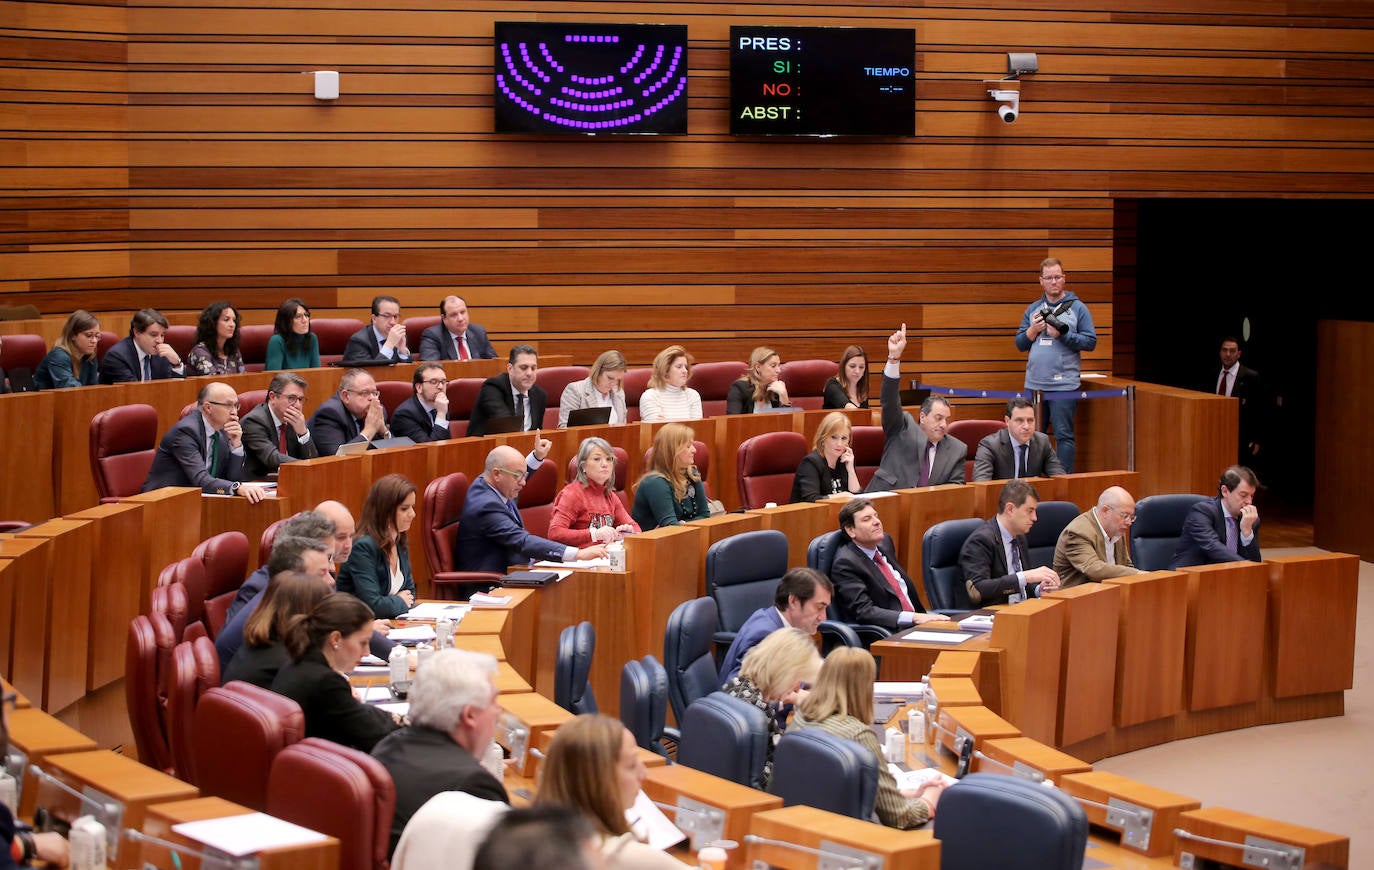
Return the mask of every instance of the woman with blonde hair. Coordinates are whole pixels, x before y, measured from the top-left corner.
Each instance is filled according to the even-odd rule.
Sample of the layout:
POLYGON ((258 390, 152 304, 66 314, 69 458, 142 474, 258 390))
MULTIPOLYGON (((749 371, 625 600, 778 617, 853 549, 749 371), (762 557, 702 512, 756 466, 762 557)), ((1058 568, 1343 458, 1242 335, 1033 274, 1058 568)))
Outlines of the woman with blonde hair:
POLYGON ((627 368, 626 360, 618 350, 608 350, 599 355, 593 363, 587 379, 567 385, 561 396, 558 423, 558 429, 567 428, 570 411, 588 408, 607 407, 611 408, 610 425, 627 423, 625 397, 622 384, 627 368))
POLYGON ((98 381, 98 370, 96 352, 101 333, 99 322, 95 316, 84 310, 77 310, 66 320, 59 339, 41 361, 33 375, 34 386, 39 390, 96 385, 98 381))
POLYGON ((655 358, 647 387, 641 395, 639 406, 641 419, 646 422, 695 420, 703 417, 701 396, 695 389, 686 386, 690 376, 693 359, 681 345, 672 345, 661 351, 655 358))
POLYGON ((756 787, 766 789, 771 782, 774 746, 783 733, 778 718, 781 707, 795 705, 807 696, 804 686, 815 680, 822 663, 812 637, 799 628, 783 627, 772 632, 745 654, 738 674, 721 687, 723 692, 755 706, 764 712, 770 728, 766 759, 761 778, 756 787))
POLYGON ((813 451, 805 456, 796 471, 790 502, 811 502, 839 493, 858 493, 862 490, 854 466, 854 456, 851 444, 852 428, 850 421, 842 412, 834 411, 822 419, 813 439, 813 451))
POLYGON ((678 860, 640 841, 627 821, 626 810, 633 807, 646 773, 633 736, 619 721, 603 715, 588 714, 575 717, 557 730, 548 748, 542 770, 535 805, 559 805, 578 810, 590 818, 600 834, 602 856, 609 870, 671 870, 683 866, 678 860))
POLYGON ((875 806, 880 821, 889 827, 908 829, 927 823, 933 816, 945 782, 940 778, 928 781, 915 790, 899 790, 883 756, 877 737, 870 725, 873 718, 876 665, 870 653, 861 648, 839 647, 828 655, 809 694, 801 703, 788 731, 815 726, 838 737, 858 742, 874 754, 879 776, 875 806))
POLYGON ((749 414, 767 410, 771 408, 792 407, 785 384, 780 379, 781 362, 779 354, 771 348, 761 345, 753 350, 745 376, 731 384, 727 397, 727 414, 749 414))
POLYGON ((578 547, 621 540, 624 534, 640 532, 640 527, 632 519, 618 495, 614 492, 616 459, 613 448, 604 438, 590 437, 583 440, 578 453, 576 478, 560 491, 554 501, 547 536, 552 540, 578 547))
POLYGON ((865 351, 857 345, 851 345, 846 348, 841 357, 836 375, 826 383, 822 407, 826 409, 869 408, 868 361, 865 351))
POLYGON ((677 525, 687 521, 710 517, 710 510, 705 488, 695 464, 694 431, 684 424, 671 423, 662 427, 655 436, 647 470, 637 485, 631 513, 634 520, 644 531, 667 525, 677 525))

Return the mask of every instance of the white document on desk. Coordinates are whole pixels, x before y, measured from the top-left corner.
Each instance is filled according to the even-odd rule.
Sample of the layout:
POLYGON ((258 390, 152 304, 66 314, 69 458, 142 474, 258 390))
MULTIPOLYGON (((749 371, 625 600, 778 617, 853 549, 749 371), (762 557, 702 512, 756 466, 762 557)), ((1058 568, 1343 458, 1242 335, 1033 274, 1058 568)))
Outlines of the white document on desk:
POLYGON ((955 645, 974 637, 974 633, 950 631, 935 631, 917 630, 901 636, 901 640, 907 642, 916 642, 955 645))
POLYGON ((436 637, 434 625, 424 624, 426 625, 410 626, 402 628, 392 628, 386 636, 392 643, 419 642, 433 641, 436 637))
POLYGON ((453 604, 438 602, 425 602, 416 605, 400 618, 413 621, 428 621, 435 622, 444 616, 459 622, 471 609, 470 604, 453 604))
POLYGON ((942 778, 948 787, 959 782, 955 778, 934 768, 922 768, 914 770, 903 770, 895 764, 889 763, 889 770, 892 774, 899 790, 915 790, 928 781, 937 778, 942 778))
POLYGON ((665 850, 686 839, 686 835, 673 824, 659 807, 641 790, 638 794, 632 808, 624 812, 633 831, 655 849, 665 850))
POLYGON ((175 824, 172 829, 176 833, 212 848, 236 857, 270 850, 321 842, 327 839, 325 835, 263 813, 249 814, 175 824))
POLYGON ((601 567, 610 567, 609 557, 596 559, 577 560, 562 562, 548 560, 535 562, 533 567, 537 568, 552 569, 560 573, 560 580, 565 578, 573 569, 587 569, 601 567))

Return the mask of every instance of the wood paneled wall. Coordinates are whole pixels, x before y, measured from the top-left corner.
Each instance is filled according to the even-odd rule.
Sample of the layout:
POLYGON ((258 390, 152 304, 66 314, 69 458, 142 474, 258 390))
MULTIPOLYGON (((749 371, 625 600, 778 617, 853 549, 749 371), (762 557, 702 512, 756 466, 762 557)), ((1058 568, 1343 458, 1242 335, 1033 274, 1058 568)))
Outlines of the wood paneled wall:
POLYGON ((774 343, 787 358, 836 356, 852 340, 880 359, 883 337, 901 320, 912 328, 911 368, 941 383, 1019 386, 1025 361, 1010 341, 1022 309, 1039 292, 1034 270, 1043 256, 1061 256, 1102 337, 1088 367, 1110 369, 1118 323, 1132 314, 1113 305, 1114 228, 1124 221, 1119 205, 1144 196, 1374 196, 1374 4, 1315 0, 1130 0, 1109 6, 1078 0, 1040 2, 758 2, 743 10, 717 3, 409 0, 136 0, 105 2, 6 2, 0 15, 0 183, 0 293, 59 316, 78 306, 113 312, 105 326, 121 332, 128 309, 153 304, 185 323, 211 299, 231 298, 252 322, 268 322, 282 297, 302 295, 319 316, 358 312, 376 292, 394 293, 413 314, 456 287, 502 347, 523 338, 583 362, 612 345, 640 364, 669 341, 684 341, 700 360, 742 358, 755 343, 774 343), (492 23, 499 19, 685 22, 690 34, 690 135, 658 138, 496 136, 492 132, 492 23), (727 29, 732 22, 915 27, 918 41, 917 134, 913 139, 768 141, 728 137, 727 29), (1002 74, 1007 50, 1038 51, 1041 71, 1023 82, 1021 119, 1003 124, 981 80, 1002 74), (339 69, 342 98, 317 104, 306 71, 339 69))

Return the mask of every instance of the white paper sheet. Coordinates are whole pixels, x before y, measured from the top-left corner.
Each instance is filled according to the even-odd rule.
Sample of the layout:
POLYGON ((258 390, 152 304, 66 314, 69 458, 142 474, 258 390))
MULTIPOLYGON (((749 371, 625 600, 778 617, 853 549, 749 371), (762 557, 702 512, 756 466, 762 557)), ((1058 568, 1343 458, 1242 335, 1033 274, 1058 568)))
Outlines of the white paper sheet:
POLYGON ((675 826, 664 813, 644 792, 640 790, 632 807, 626 811, 626 818, 635 833, 656 849, 665 850, 686 839, 686 835, 675 826))
POLYGON ((412 607, 402 618, 406 620, 417 621, 436 621, 445 616, 458 623, 471 609, 471 605, 459 603, 425 602, 412 607))
POLYGON ((899 789, 904 790, 914 790, 930 779, 943 778, 947 786, 956 784, 958 780, 934 768, 924 768, 906 771, 901 770, 897 765, 889 764, 889 770, 893 775, 899 789))
POLYGON ((512 597, 508 595, 499 595, 484 593, 475 593, 471 595, 468 603, 474 607, 502 607, 507 606, 512 602, 512 597))
POLYGON ((320 842, 326 839, 325 835, 262 813, 249 814, 182 823, 173 826, 173 831, 205 845, 237 857, 269 850, 320 842))
POLYGON ((424 642, 433 641, 436 637, 434 625, 420 625, 391 629, 387 636, 393 643, 412 642, 424 642))
POLYGON ((576 560, 568 562, 542 561, 535 562, 533 567, 537 568, 559 570, 560 580, 567 576, 572 569, 586 569, 600 567, 610 567, 609 558, 600 558, 598 559, 576 560))
POLYGON ((876 698, 890 698, 901 697, 911 701, 923 698, 925 685, 919 681, 879 681, 874 683, 874 693, 876 698))
POLYGON ((966 632, 917 630, 904 635, 900 639, 907 642, 921 642, 954 645, 976 636, 972 633, 966 632))

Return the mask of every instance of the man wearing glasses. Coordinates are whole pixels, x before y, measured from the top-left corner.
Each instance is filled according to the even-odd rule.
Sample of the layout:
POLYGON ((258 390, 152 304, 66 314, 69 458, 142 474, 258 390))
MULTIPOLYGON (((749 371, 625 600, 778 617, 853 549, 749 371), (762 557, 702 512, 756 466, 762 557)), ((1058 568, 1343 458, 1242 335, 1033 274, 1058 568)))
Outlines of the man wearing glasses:
POLYGON ((537 437, 535 450, 523 457, 514 447, 501 445, 488 453, 483 474, 469 488, 460 518, 456 549, 457 571, 490 571, 504 574, 509 566, 539 560, 566 561, 601 558, 606 555, 604 543, 578 549, 537 536, 525 529, 516 501, 530 473, 538 469, 552 445, 548 439, 537 437))
POLYGON ((338 394, 323 402, 307 424, 320 456, 334 456, 342 445, 389 437, 386 416, 374 378, 366 370, 351 369, 342 376, 338 394))
POLYGON ((1135 501, 1132 495, 1122 487, 1114 486, 1103 491, 1095 508, 1080 515, 1067 525, 1056 543, 1053 566, 1065 587, 1140 573, 1132 564, 1129 545, 1129 530, 1135 519, 1135 501))
POLYGON ((249 479, 263 479, 276 472, 281 464, 319 456, 317 448, 311 437, 303 411, 307 382, 300 376, 292 372, 279 372, 269 384, 267 399, 245 415, 240 422, 246 454, 244 464, 245 476, 249 479))
POLYGON ((254 505, 265 496, 265 491, 253 483, 242 483, 245 451, 242 441, 242 429, 238 417, 239 402, 233 388, 221 382, 212 382, 203 388, 198 396, 198 411, 187 415, 170 428, 159 444, 142 491, 146 492, 168 486, 198 486, 204 492, 244 496, 254 505))
POLYGON ((1037 520, 1038 494, 1034 487, 1024 479, 1011 479, 1003 486, 998 501, 1000 508, 998 515, 975 529, 962 546, 958 560, 970 600, 975 606, 984 607, 996 604, 1011 604, 1055 590, 1060 587, 1060 576, 1048 566, 1031 567, 1026 536, 1037 520))
POLYGON ((417 368, 413 376, 413 396, 396 408, 391 420, 392 436, 409 438, 418 443, 447 440, 450 436, 449 422, 447 416, 449 405, 446 389, 448 383, 444 368, 436 363, 424 363, 417 368))
POLYGON ((371 306, 371 323, 350 337, 342 358, 344 362, 361 362, 387 359, 402 363, 411 362, 411 355, 406 343, 407 339, 406 330, 400 319, 401 308, 398 299, 384 295, 373 298, 371 306))
MULTIPOLYGON (((1026 309, 1014 342, 1019 351, 1028 352, 1025 389, 1052 393, 1077 391, 1080 387, 1081 353, 1095 349, 1097 340, 1092 318, 1086 306, 1073 293, 1066 290, 1066 275, 1058 258, 1047 258, 1041 264, 1039 280, 1044 295, 1026 309)), ((1073 473, 1075 449, 1074 422, 1077 399, 1065 399, 1056 401, 1047 400, 1049 421, 1054 433, 1059 460, 1067 474, 1073 473)))

